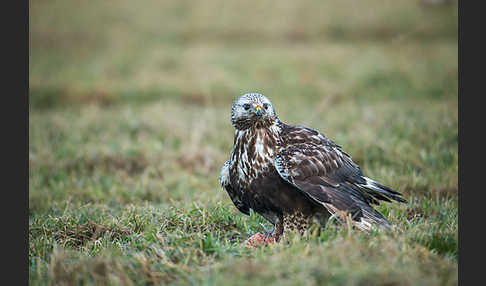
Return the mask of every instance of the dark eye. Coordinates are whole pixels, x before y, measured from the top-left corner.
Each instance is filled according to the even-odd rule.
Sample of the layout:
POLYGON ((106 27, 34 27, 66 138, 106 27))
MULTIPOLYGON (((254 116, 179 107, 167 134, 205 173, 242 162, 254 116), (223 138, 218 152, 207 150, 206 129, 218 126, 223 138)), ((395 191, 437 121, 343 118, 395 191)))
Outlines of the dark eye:
POLYGON ((267 110, 269 106, 267 103, 264 103, 263 106, 265 110, 267 110))
POLYGON ((249 110, 250 108, 250 104, 243 104, 243 108, 246 110, 249 110))

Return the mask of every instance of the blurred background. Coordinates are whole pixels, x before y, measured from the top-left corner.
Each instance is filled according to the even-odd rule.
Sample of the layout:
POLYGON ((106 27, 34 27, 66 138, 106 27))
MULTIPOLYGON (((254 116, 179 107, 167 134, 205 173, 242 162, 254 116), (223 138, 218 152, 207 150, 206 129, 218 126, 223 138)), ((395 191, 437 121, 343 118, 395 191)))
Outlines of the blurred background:
POLYGON ((30 81, 31 105, 33 109, 52 108, 61 105, 133 103, 145 103, 158 100, 173 99, 200 104, 209 103, 227 105, 238 95, 247 91, 260 91, 275 99, 281 95, 291 98, 314 97, 386 96, 395 97, 439 97, 454 93, 455 71, 457 64, 457 4, 425 4, 445 1, 308 1, 250 1, 230 3, 226 1, 143 1, 139 4, 128 1, 65 1, 45 0, 30 2, 30 81), (376 88, 385 89, 393 80, 401 87, 377 94, 376 88))
POLYGON ((219 190, 217 179, 220 167, 229 155, 234 137, 229 118, 231 102, 245 92, 260 92, 272 100, 281 119, 290 124, 304 124, 319 130, 342 146, 369 172, 406 190, 429 187, 431 175, 438 189, 457 189, 457 134, 458 36, 457 3, 448 1, 224 1, 70 1, 44 0, 30 2, 30 46, 29 69, 30 104, 29 130, 30 190, 30 211, 47 208, 51 203, 71 198, 75 201, 130 202, 142 200, 160 201, 203 198, 227 199, 219 190), (411 182, 409 174, 436 164, 435 170, 448 172, 445 179, 434 173, 420 171, 411 182), (391 163, 397 170, 382 169, 391 163))
POLYGON ((425 0, 311 1, 218 1, 38 0, 29 2, 29 282, 38 285, 141 285, 166 283, 206 285, 270 285, 300 285, 303 278, 307 285, 326 283, 337 285, 415 285, 457 285, 458 101, 458 1, 425 0), (409 204, 382 204, 377 208, 394 224, 405 230, 399 238, 346 236, 346 229, 331 229, 313 241, 286 247, 250 253, 239 243, 269 224, 257 215, 240 215, 218 183, 219 170, 231 152, 234 130, 230 121, 231 103, 246 92, 260 92, 271 100, 282 122, 305 125, 318 130, 341 146, 360 165, 364 174, 403 193, 409 204))

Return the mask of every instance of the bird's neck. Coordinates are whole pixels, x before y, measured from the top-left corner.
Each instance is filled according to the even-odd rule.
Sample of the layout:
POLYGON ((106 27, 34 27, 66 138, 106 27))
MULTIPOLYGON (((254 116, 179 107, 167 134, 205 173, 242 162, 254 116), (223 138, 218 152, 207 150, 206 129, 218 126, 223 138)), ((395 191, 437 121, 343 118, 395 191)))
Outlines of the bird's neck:
POLYGON ((258 137, 274 137, 274 138, 278 137, 280 132, 281 127, 281 123, 278 119, 269 124, 264 125, 262 124, 255 124, 248 128, 244 129, 235 129, 235 145, 238 140, 244 140, 248 143, 252 143, 258 137))
POLYGON ((238 149, 242 151, 241 154, 248 158, 267 160, 273 159, 273 157, 276 153, 279 147, 280 128, 278 123, 276 120, 273 124, 267 127, 259 128, 256 126, 243 130, 236 130, 234 144, 234 149, 238 149))
POLYGON ((238 130, 242 131, 252 129, 256 129, 269 128, 279 122, 278 116, 274 115, 276 116, 262 119, 247 118, 239 119, 233 119, 232 117, 232 123, 234 127, 238 132, 238 130))

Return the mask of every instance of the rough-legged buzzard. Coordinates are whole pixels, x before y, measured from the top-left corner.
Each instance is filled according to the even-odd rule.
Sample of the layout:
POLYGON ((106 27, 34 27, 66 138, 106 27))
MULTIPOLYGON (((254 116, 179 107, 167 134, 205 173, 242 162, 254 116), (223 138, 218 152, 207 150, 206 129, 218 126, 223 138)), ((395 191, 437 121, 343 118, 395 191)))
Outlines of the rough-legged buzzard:
POLYGON ((220 175, 220 183, 240 212, 249 215, 251 208, 275 226, 272 237, 276 242, 285 231, 296 231, 303 232, 308 229, 314 220, 325 226, 331 214, 340 217, 344 214, 351 217, 353 224, 360 229, 369 230, 374 227, 390 228, 390 223, 370 205, 377 204, 381 201, 390 201, 406 202, 399 193, 363 175, 359 166, 337 145, 318 131, 302 126, 291 126, 280 121, 271 102, 263 94, 249 93, 238 98, 232 105, 231 116, 232 123, 235 129, 234 144, 229 160, 224 163, 220 175))

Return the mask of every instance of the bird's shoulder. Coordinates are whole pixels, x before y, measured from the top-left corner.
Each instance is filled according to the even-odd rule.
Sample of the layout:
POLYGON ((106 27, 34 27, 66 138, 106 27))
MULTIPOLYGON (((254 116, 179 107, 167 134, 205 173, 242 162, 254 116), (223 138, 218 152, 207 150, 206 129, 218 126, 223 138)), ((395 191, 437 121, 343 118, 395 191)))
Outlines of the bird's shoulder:
POLYGON ((347 156, 350 156, 343 152, 341 147, 318 130, 301 125, 292 125, 281 123, 279 127, 280 127, 280 133, 281 143, 283 148, 294 145, 303 144, 309 144, 309 145, 326 147, 328 148, 324 149, 330 152, 334 152, 338 151, 341 152, 347 156))
POLYGON ((276 168, 284 179, 288 180, 292 177, 297 175, 300 177, 309 177, 314 175, 325 176, 335 182, 339 182, 351 177, 359 177, 362 173, 358 165, 354 163, 350 155, 344 152, 340 146, 320 132, 314 129, 300 125, 295 126, 284 124, 281 129, 282 147, 275 159, 275 164, 276 168))

